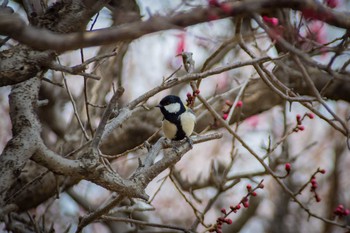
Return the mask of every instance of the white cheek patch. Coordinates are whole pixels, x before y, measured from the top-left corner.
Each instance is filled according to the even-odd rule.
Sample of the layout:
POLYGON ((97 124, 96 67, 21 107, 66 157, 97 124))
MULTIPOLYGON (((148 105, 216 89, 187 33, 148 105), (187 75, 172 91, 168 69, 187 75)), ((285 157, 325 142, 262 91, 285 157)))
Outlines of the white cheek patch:
POLYGON ((196 118, 194 114, 192 112, 186 111, 186 112, 182 114, 180 118, 182 127, 184 132, 188 138, 192 133, 194 129, 196 118))
POLYGON ((163 107, 170 113, 176 113, 180 110, 181 106, 179 103, 174 103, 170 104, 163 107))

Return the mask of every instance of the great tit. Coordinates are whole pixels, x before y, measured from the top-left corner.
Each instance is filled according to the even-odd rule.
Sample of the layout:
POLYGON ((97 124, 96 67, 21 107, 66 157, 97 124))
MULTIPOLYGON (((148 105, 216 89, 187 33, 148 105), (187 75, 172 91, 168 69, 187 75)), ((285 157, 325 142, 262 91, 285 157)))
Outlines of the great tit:
POLYGON ((172 140, 177 140, 175 141, 181 140, 185 138, 189 139, 189 137, 192 133, 195 125, 196 117, 194 113, 191 109, 185 107, 181 100, 178 96, 172 95, 168 95, 162 99, 157 107, 159 107, 164 117, 162 124, 162 127, 165 137, 172 140))

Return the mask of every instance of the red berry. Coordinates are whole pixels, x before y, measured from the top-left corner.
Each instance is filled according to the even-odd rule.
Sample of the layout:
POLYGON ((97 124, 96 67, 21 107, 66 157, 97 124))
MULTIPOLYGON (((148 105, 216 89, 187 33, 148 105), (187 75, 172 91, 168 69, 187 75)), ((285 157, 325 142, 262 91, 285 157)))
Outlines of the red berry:
POLYGON ((210 6, 212 6, 219 7, 220 5, 217 0, 209 0, 208 2, 210 6))
POLYGON ((297 125, 301 125, 302 123, 301 119, 301 115, 299 114, 297 114, 296 117, 297 125))
POLYGON ((237 108, 242 107, 243 103, 242 101, 238 101, 236 104, 236 107, 239 107, 237 108))
POLYGON ((299 121, 301 120, 301 115, 299 114, 296 115, 296 120, 299 121))
POLYGON ((340 217, 349 215, 350 214, 350 210, 347 209, 345 210, 343 205, 339 204, 335 210, 334 209, 334 214, 340 216, 340 217))
POLYGON ((255 196, 253 197, 257 196, 257 193, 256 192, 252 192, 252 196, 255 196))
POLYGON ((250 191, 252 187, 249 183, 246 187, 248 191, 250 191))
POLYGON ((244 201, 246 202, 243 202, 243 206, 246 208, 250 207, 249 206, 249 202, 248 201, 244 201))
POLYGON ((312 113, 308 113, 306 114, 310 119, 314 119, 314 114, 312 113))
POLYGON ((264 184, 262 182, 260 185, 259 183, 259 188, 262 189, 264 188, 264 184))
POLYGON ((208 20, 211 21, 217 20, 221 18, 217 15, 210 12, 208 14, 208 20))
POLYGON ((302 125, 299 125, 298 128, 298 129, 302 131, 306 128, 302 125))
POLYGON ((236 208, 238 211, 241 207, 240 204, 237 204, 236 208))
POLYGON ((229 15, 230 15, 232 11, 232 7, 227 3, 223 3, 219 5, 221 6, 220 7, 223 12, 229 15))
POLYGON ((324 169, 322 169, 318 171, 321 173, 324 174, 326 173, 326 170, 324 169))
POLYGON ((339 3, 339 0, 326 0, 325 2, 328 7, 333 8, 337 7, 339 3))
POLYGON ((232 220, 227 218, 226 220, 225 218, 225 222, 230 225, 231 223, 232 225, 232 220))
POLYGON ((317 182, 315 177, 314 176, 311 180, 311 184, 316 184, 317 182))
POLYGON ((291 169, 291 164, 290 163, 286 163, 285 166, 285 170, 289 173, 291 169))
POLYGON ((231 101, 227 100, 226 99, 225 104, 231 107, 233 105, 231 101))
POLYGON ((194 93, 197 95, 200 94, 200 90, 198 89, 196 89, 194 93))
POLYGON ((278 19, 273 17, 264 16, 262 17, 264 22, 272 26, 277 26, 279 24, 279 20, 278 19))
POLYGON ((316 202, 320 202, 321 200, 321 198, 317 195, 315 195, 316 202))
POLYGON ((303 16, 307 19, 315 19, 319 18, 319 17, 318 13, 313 10, 309 8, 302 10, 302 12, 303 16))
POLYGON ((226 113, 225 114, 224 113, 222 117, 225 121, 228 117, 228 114, 226 113))
POLYGON ((226 214, 226 212, 225 208, 222 208, 221 211, 223 214, 226 214))

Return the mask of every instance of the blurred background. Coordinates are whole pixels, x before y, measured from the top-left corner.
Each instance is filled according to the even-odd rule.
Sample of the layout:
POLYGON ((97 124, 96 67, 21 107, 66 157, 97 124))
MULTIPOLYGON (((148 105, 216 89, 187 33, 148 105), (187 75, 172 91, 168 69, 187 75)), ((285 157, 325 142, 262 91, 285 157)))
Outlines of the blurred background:
MULTIPOLYGON (((195 103, 194 109, 198 118, 198 123, 195 130, 197 134, 216 131, 223 133, 223 137, 218 140, 197 144, 172 169, 168 169, 155 178, 146 188, 146 192, 150 197, 150 201, 127 200, 120 206, 114 208, 112 215, 154 223, 175 225, 198 232, 205 232, 223 215, 222 208, 229 212, 231 206, 237 206, 247 194, 248 183, 254 188, 263 180, 264 188, 257 188, 255 196, 249 195, 249 206, 229 215, 233 223, 223 225, 223 232, 346 232, 343 228, 327 223, 324 219, 333 220, 340 224, 350 224, 349 216, 339 216, 333 212, 342 204, 345 210, 350 207, 349 180, 350 155, 346 137, 328 123, 334 119, 329 110, 333 112, 348 125, 350 105, 347 99, 326 97, 327 108, 318 102, 311 103, 311 110, 300 103, 285 101, 265 86, 253 66, 244 66, 217 74, 202 80, 199 88, 201 93, 226 121, 230 109, 234 107, 232 118, 228 120, 230 126, 253 151, 277 174, 281 176, 280 180, 294 193, 307 184, 300 194, 296 196, 307 209, 302 209, 263 167, 256 158, 209 114, 198 99, 195 103), (312 185, 310 181, 314 175, 318 185, 312 185), (322 218, 309 217, 308 211, 322 218), (286 172, 286 164, 291 164, 290 172, 286 172), (328 120, 321 119, 312 109, 328 120)), ((167 30, 149 34, 132 41, 122 41, 115 44, 67 52, 59 56, 60 63, 65 66, 72 67, 98 55, 116 52, 115 55, 88 65, 85 72, 95 74, 101 77, 99 82, 79 76, 52 70, 47 71, 45 77, 55 83, 63 83, 64 78, 75 101, 77 110, 88 134, 97 127, 105 105, 112 96, 113 88, 123 86, 126 90, 118 104, 124 106, 149 90, 162 84, 164 79, 186 75, 180 54, 184 51, 193 53, 195 73, 249 60, 252 58, 240 47, 237 30, 238 20, 234 17, 207 22, 181 29, 167 30), (89 103, 89 120, 84 96, 87 92, 89 103)), ((32 184, 31 190, 39 189, 54 180, 57 184, 59 192, 52 196, 52 188, 44 187, 49 191, 33 201, 23 193, 16 196, 24 211, 34 215, 37 220, 44 219, 47 230, 52 225, 56 232, 75 232, 80 217, 94 210, 110 199, 113 193, 88 181, 72 181, 62 177, 55 177, 41 168, 31 175, 23 171, 18 186, 22 186, 36 179, 43 179, 32 184)), ((334 27, 317 20, 311 20, 297 11, 285 10, 281 20, 281 12, 268 12, 263 22, 281 35, 290 34, 289 42, 321 64, 329 64, 332 59, 331 70, 339 69, 350 59, 347 39, 341 51, 337 49, 346 30, 334 27), (278 23, 269 25, 269 19, 277 19, 278 23), (341 54, 334 58, 335 53, 341 54)), ((119 130, 104 142, 101 148, 102 153, 116 157, 110 160, 111 166, 124 177, 128 177, 138 166, 138 157, 143 159, 148 150, 143 148, 132 150, 158 131, 162 120, 160 112, 153 108, 161 98, 169 94, 177 94, 185 103, 187 94, 193 91, 187 82, 163 91, 148 100, 144 111, 135 115, 119 130)), ((40 94, 42 99, 49 99, 50 103, 38 113, 43 125, 42 137, 51 149, 63 155, 75 148, 84 138, 75 118, 72 101, 64 88, 44 82, 40 94)), ((288 53, 277 47, 276 42, 253 20, 243 17, 240 30, 244 44, 259 57, 277 58, 288 53)), ((155 1, 149 0, 139 0, 131 11, 139 13, 143 22, 156 15, 172 16, 184 11, 190 11, 197 7, 208 7, 211 1, 201 0, 186 1, 174 0, 155 1)), ((88 225, 83 232, 175 232, 168 229, 145 227, 123 222, 101 222, 88 225)), ((10 87, 2 87, 0 113, 0 151, 11 137, 11 125, 8 102, 10 87)), ((110 9, 105 8, 92 18, 86 30, 105 28, 124 20, 128 22, 135 19, 126 13, 117 19, 112 9, 123 9, 113 4, 110 9)), ((264 67, 275 74, 278 78, 302 96, 309 94, 291 78, 287 81, 274 62, 266 62, 264 67)), ((11 8, 26 18, 22 4, 10 0, 11 8)), ((334 10, 349 11, 349 1, 337 1, 334 10)), ((12 47, 17 42, 11 41, 0 49, 12 47)), ((294 69, 287 60, 280 59, 283 64, 294 69)), ((29 172, 34 164, 28 163, 25 169, 29 172)), ((3 223, 0 230, 5 232, 3 223)), ((163 158, 161 153, 156 160, 163 158)), ((28 193, 25 187, 21 192, 28 193)))

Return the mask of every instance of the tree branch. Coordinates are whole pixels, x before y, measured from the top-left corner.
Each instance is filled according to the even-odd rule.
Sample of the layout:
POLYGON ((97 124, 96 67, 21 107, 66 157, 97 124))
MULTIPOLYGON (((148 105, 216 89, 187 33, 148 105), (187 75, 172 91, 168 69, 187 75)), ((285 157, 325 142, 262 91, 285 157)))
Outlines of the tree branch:
POLYGON ((144 35, 158 31, 185 27, 209 21, 209 15, 215 15, 219 18, 235 16, 249 15, 253 12, 258 13, 274 9, 286 8, 290 8, 295 10, 311 12, 314 17, 327 23, 342 28, 350 28, 350 19, 346 13, 335 11, 314 0, 255 0, 251 1, 241 1, 226 5, 231 9, 228 13, 216 7, 202 8, 196 8, 189 12, 184 13, 180 13, 172 17, 164 16, 157 16, 143 22, 130 23, 121 26, 81 33, 59 34, 43 29, 28 26, 16 15, 0 14, 0 34, 7 35, 20 42, 28 45, 33 48, 43 50, 48 49, 52 49, 58 52, 93 46, 115 43, 116 41, 131 40, 138 38, 144 35))
MULTIPOLYGON (((187 141, 183 142, 181 141, 179 142, 175 141, 169 142, 168 140, 164 140, 164 138, 160 138, 154 146, 154 148, 158 148, 155 150, 151 150, 146 159, 145 164, 140 166, 130 178, 132 180, 137 180, 136 182, 141 184, 145 188, 151 180, 152 180, 163 171, 173 165, 181 159, 183 155, 191 149, 191 145, 187 141), (160 144, 164 148, 172 148, 164 152, 164 156, 161 160, 154 164, 152 160, 154 160, 156 156, 160 151, 160 144)), ((191 139, 193 142, 195 144, 211 140, 218 139, 222 137, 222 133, 213 133, 209 134, 196 136, 192 136, 191 139)))
POLYGON ((8 190, 16 180, 26 162, 32 155, 35 151, 37 146, 37 138, 40 137, 41 126, 36 116, 33 111, 36 107, 40 83, 40 78, 35 78, 15 86, 10 95, 10 114, 13 128, 12 130, 13 138, 9 141, 0 157, 0 206, 3 206, 4 199, 8 190))

